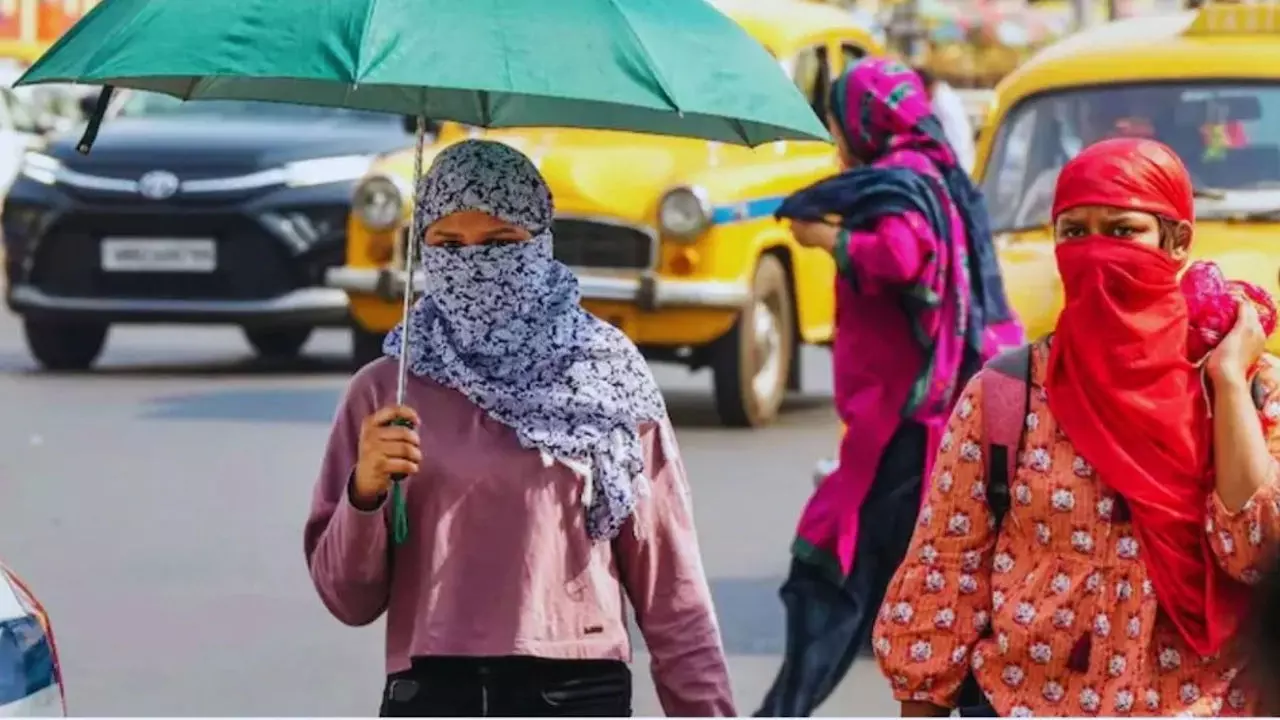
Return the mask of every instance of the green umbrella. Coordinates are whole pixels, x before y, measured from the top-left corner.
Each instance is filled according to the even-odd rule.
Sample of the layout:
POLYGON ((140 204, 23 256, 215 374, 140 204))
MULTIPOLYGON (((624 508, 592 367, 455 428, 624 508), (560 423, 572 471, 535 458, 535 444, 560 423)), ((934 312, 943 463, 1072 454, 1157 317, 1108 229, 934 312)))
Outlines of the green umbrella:
POLYGON ((85 83, 160 92, 184 99, 253 99, 368 109, 487 127, 553 126, 610 129, 699 138, 753 146, 776 140, 830 139, 805 99, 768 52, 735 23, 704 0, 103 0, 33 65, 16 84, 85 83))
MULTIPOLYGON (((618 130, 698 138, 753 146, 776 140, 830 140, 821 122, 773 57, 742 29, 704 0, 103 0, 44 54, 15 84, 82 83, 105 86, 79 148, 88 154, 116 87, 163 93, 185 99, 265 100, 381 111, 418 117, 416 180, 420 175, 427 117, 486 127, 573 127, 618 130)), ((393 484, 393 538, 399 544, 409 532, 401 485, 393 484)), ((404 319, 410 312, 416 244, 410 241, 405 259, 404 319)), ((408 351, 401 348, 397 402, 404 402, 408 351)), ((409 237, 422 237, 415 214, 409 237)))

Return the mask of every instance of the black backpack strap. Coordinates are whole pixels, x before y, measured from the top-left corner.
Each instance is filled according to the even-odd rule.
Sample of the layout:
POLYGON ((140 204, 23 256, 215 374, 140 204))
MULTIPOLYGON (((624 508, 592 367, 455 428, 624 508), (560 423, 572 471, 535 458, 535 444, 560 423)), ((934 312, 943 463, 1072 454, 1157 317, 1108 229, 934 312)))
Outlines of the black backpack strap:
MULTIPOLYGON (((986 465, 987 500, 997 528, 1001 525, 1011 506, 1010 489, 1010 468, 1014 466, 1010 461, 1009 452, 1020 453, 1023 448, 1026 431, 1026 417, 1030 414, 1033 364, 1031 345, 1026 345, 1002 354, 988 362, 986 371, 1000 374, 1008 378, 1019 378, 1022 391, 1022 412, 1018 419, 1017 445, 1011 449, 1006 443, 990 443, 988 461, 986 465)), ((994 419, 984 417, 986 432, 990 433, 994 419)))

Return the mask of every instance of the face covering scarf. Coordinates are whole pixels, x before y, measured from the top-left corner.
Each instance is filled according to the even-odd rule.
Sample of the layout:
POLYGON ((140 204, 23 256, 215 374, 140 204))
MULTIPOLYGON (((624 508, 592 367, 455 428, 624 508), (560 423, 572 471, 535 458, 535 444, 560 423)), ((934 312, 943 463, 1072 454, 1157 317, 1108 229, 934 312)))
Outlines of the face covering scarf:
MULTIPOLYGON (((1198 372, 1188 355, 1188 307, 1178 279, 1179 264, 1162 251, 1124 240, 1093 237, 1062 242, 1056 250, 1066 301, 1052 341, 1046 387, 1050 408, 1064 432, 1085 459, 1097 469, 1098 477, 1128 501, 1144 562, 1161 607, 1191 648, 1203 655, 1215 654, 1232 634, 1241 611, 1243 587, 1218 570, 1202 526, 1208 494, 1213 491, 1210 413, 1198 372)), ((1124 140, 1112 148, 1092 146, 1063 170, 1054 213, 1083 204, 1115 205, 1116 198, 1134 198, 1135 210, 1160 205, 1161 182, 1144 183, 1143 173, 1162 173, 1165 168, 1142 167, 1144 148, 1129 145, 1151 141, 1124 140), (1100 172, 1099 165, 1118 164, 1111 172, 1100 172), (1094 159, 1089 152, 1114 153, 1094 159), (1072 203, 1073 195, 1088 199, 1072 203)), ((1189 181, 1186 201, 1159 207, 1168 216, 1190 203, 1189 181)), ((1179 187, 1165 177, 1164 188, 1179 187)))
POLYGON ((577 280, 569 269, 553 258, 550 225, 553 214, 550 195, 540 175, 526 157, 500 142, 470 140, 443 151, 424 178, 418 211, 424 214, 423 227, 459 210, 477 209, 536 233, 530 241, 454 248, 423 247, 424 294, 413 307, 407 328, 398 326, 387 337, 383 352, 395 358, 401 350, 401 333, 410 333, 409 372, 460 392, 495 419, 514 430, 521 445, 577 470, 585 479, 586 530, 594 540, 615 538, 633 511, 647 484, 639 425, 666 417, 665 403, 646 363, 625 334, 582 310, 577 280))

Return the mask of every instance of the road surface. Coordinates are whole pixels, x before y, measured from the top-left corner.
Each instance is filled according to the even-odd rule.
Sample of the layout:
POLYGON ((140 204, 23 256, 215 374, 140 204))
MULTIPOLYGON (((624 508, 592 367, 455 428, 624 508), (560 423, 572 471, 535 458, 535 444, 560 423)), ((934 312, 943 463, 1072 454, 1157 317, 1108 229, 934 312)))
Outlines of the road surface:
MULTIPOLYGON (((283 366, 257 363, 235 329, 129 328, 114 331, 98 372, 57 377, 38 373, 25 351, 15 318, 0 314, 0 556, 32 583, 52 615, 74 715, 333 716, 374 715, 382 680, 382 626, 349 629, 327 615, 310 585, 301 550, 301 532, 327 426, 345 379, 346 334, 326 331, 312 340, 303 359, 283 366)), ((709 399, 709 376, 658 366, 691 478, 705 564, 711 579, 732 669, 740 713, 754 712, 779 662, 783 636, 778 590, 796 517, 809 491, 812 462, 833 448, 837 428, 830 407, 829 353, 805 351, 806 393, 792 399, 780 423, 756 432, 720 429, 709 399)), ((897 714, 885 684, 870 661, 861 661, 821 714, 837 716, 897 714)), ((642 654, 637 656, 637 715, 661 715, 642 654)))

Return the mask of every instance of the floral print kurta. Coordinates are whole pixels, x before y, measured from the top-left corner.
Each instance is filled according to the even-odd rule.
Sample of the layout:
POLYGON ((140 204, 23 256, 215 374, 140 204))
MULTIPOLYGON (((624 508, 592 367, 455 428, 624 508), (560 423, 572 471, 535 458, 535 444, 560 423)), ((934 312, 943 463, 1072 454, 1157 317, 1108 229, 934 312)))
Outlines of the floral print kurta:
MULTIPOLYGON (((999 715, 1250 715, 1253 703, 1236 678, 1239 669, 1224 657, 1200 657, 1190 649, 1159 610, 1123 500, 1095 478, 1088 460, 1079 456, 1050 413, 1042 383, 1047 363, 1047 345, 1034 347, 1031 407, 1017 470, 1010 480, 1010 508, 998 533, 986 499, 981 375, 968 384, 944 434, 927 502, 922 509, 909 553, 889 588, 874 633, 874 651, 898 698, 953 707, 962 682, 971 669, 999 715)), ((1260 489, 1244 508, 1232 515, 1211 492, 1205 507, 1205 525, 1215 558, 1228 575, 1247 582, 1255 578, 1266 550, 1280 538, 1280 492, 1274 482, 1260 489)), ((1275 360, 1267 358, 1260 384, 1266 395, 1260 415, 1273 457, 1280 454, 1280 387, 1275 360)))

